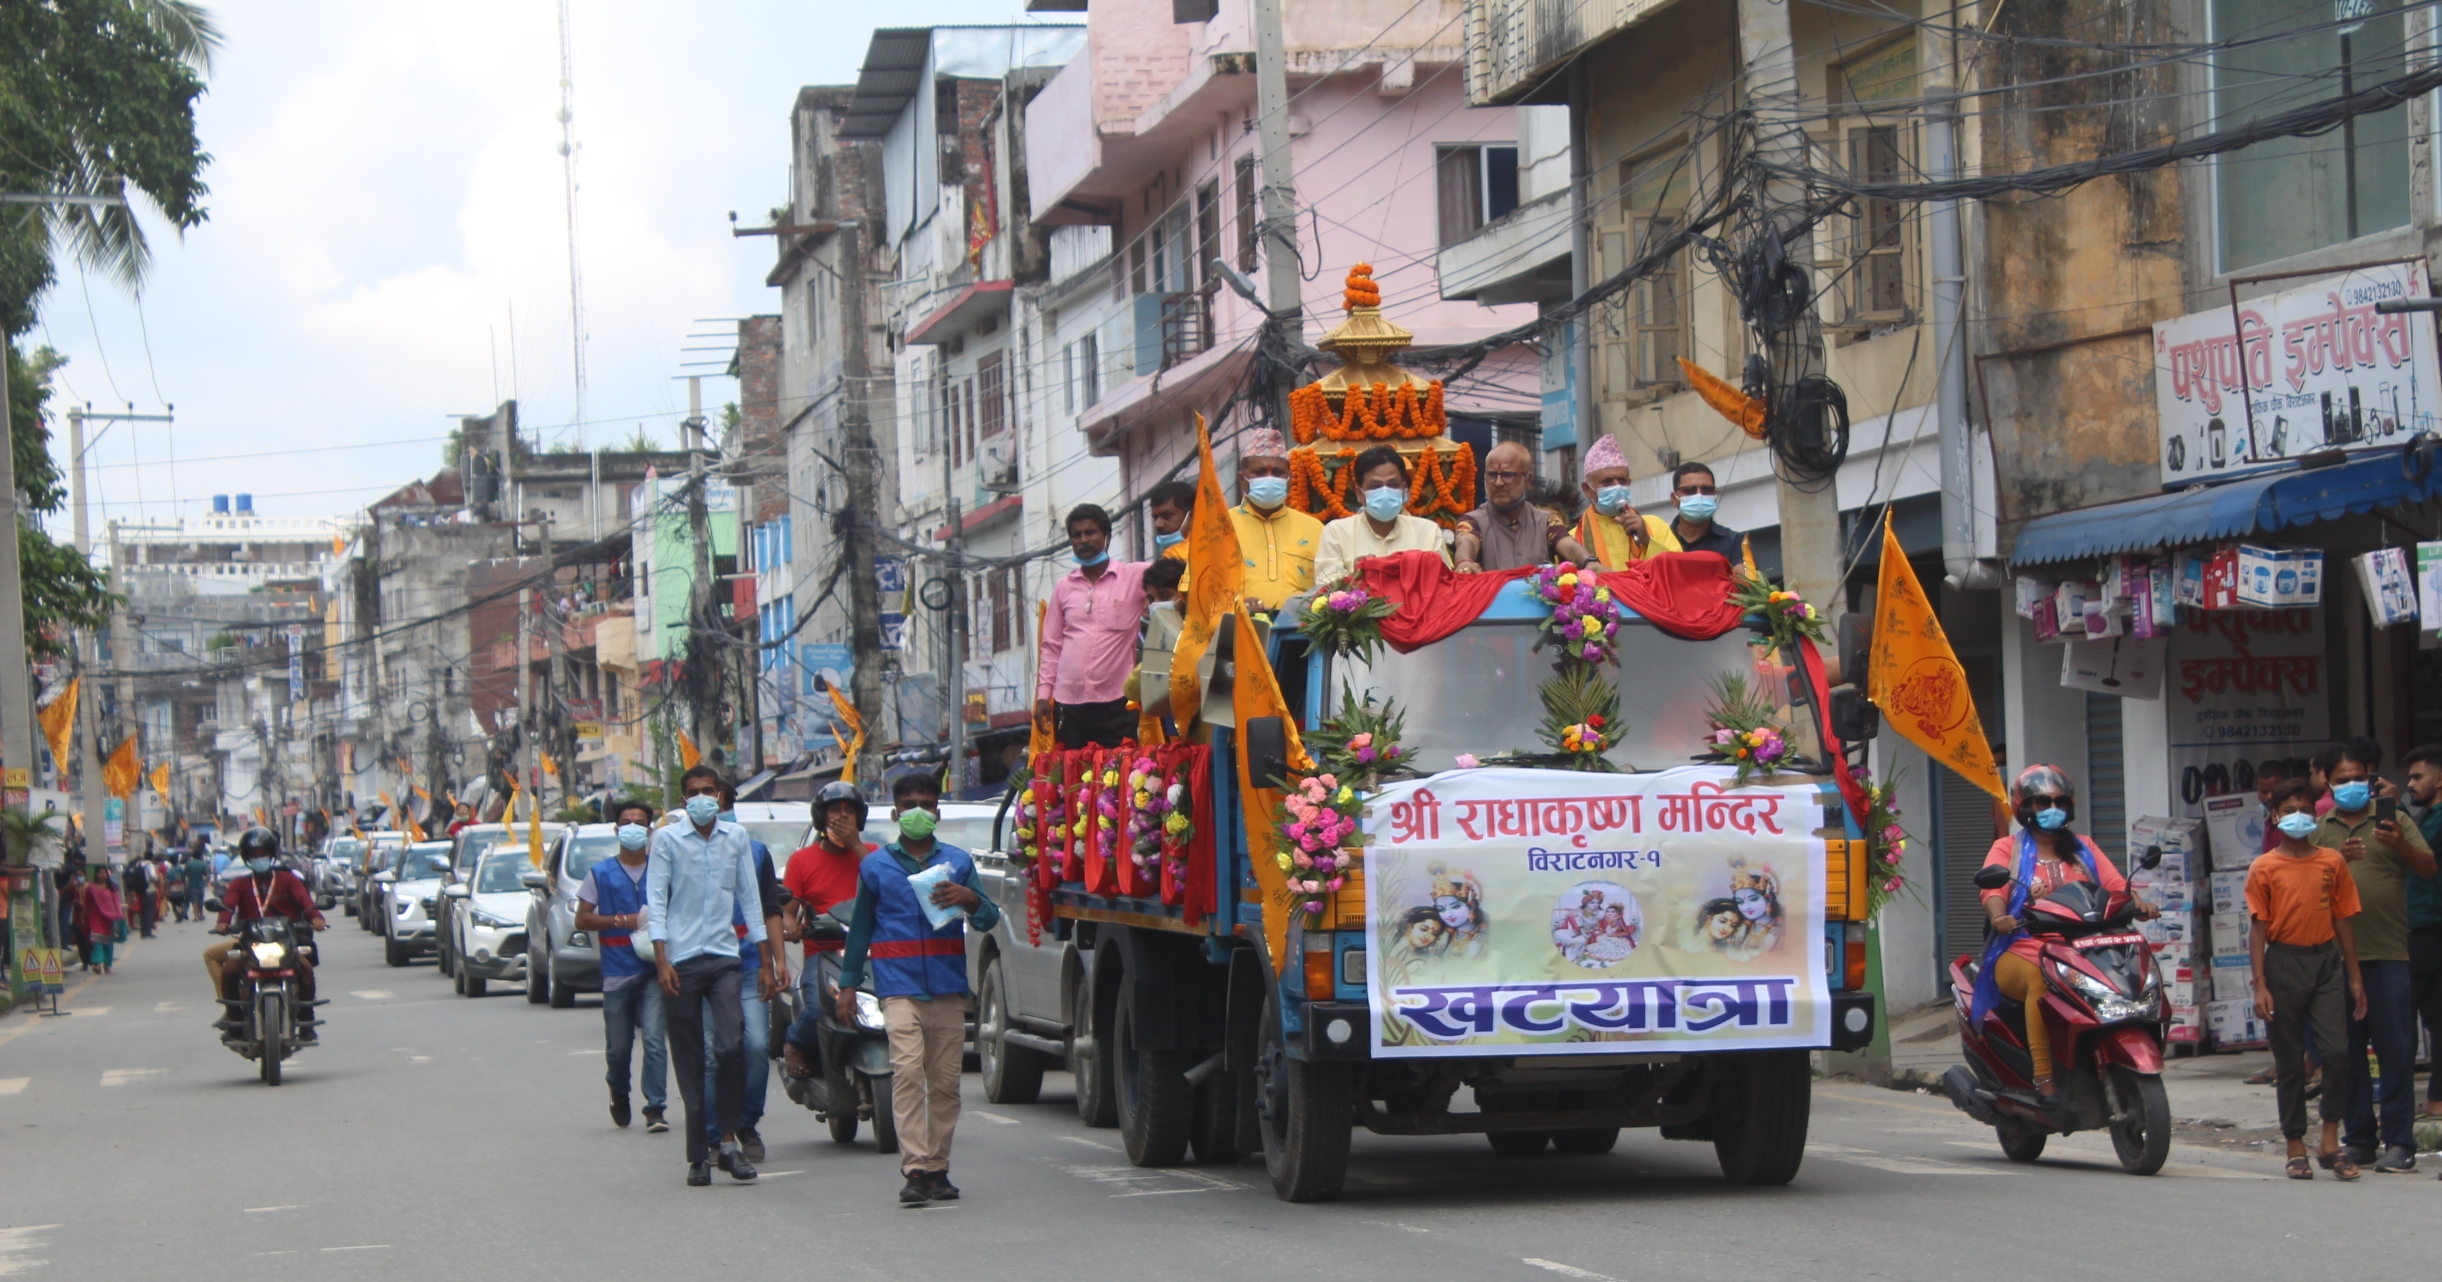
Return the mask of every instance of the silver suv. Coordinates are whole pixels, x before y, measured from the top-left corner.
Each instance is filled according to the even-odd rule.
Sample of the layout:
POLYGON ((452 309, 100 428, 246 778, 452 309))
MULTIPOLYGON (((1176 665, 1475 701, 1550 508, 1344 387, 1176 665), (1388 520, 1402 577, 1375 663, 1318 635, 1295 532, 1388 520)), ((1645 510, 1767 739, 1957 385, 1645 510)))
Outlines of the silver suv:
POLYGON ((544 868, 525 873, 525 884, 534 892, 527 916, 528 961, 527 1001, 563 1009, 573 1006, 579 992, 600 992, 600 948, 591 933, 574 929, 578 892, 594 863, 617 856, 616 824, 598 823, 572 826, 564 831, 547 851, 544 868))

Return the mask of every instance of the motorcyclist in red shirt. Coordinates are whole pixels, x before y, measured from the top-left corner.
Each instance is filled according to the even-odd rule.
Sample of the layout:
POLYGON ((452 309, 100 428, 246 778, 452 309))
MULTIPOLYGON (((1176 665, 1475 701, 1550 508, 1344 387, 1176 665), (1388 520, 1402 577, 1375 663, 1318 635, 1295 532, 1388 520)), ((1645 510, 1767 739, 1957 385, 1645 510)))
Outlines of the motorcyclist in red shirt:
POLYGON ((845 944, 838 940, 814 940, 806 937, 814 918, 836 905, 852 902, 857 894, 860 861, 876 847, 861 838, 868 809, 856 784, 834 780, 819 791, 814 808, 822 826, 815 840, 789 857, 783 880, 794 902, 783 932, 790 942, 803 941, 805 956, 800 982, 803 993, 802 1012, 784 1035, 783 1072, 801 1078, 815 1074, 815 1015, 826 1006, 815 973, 814 957, 817 952, 841 952, 845 944))
MULTIPOLYGON (((245 922, 265 917, 281 916, 310 925, 314 931, 327 930, 328 922, 314 905, 312 893, 300 876, 280 865, 278 836, 268 829, 255 827, 240 836, 236 853, 250 874, 232 880, 223 893, 223 906, 213 929, 215 934, 241 934, 245 922)), ((219 976, 221 996, 233 1000, 238 997, 243 974, 244 953, 221 944, 226 950, 221 961, 219 976)), ((315 975, 307 953, 300 952, 296 960, 299 999, 310 1004, 315 995, 315 975)))

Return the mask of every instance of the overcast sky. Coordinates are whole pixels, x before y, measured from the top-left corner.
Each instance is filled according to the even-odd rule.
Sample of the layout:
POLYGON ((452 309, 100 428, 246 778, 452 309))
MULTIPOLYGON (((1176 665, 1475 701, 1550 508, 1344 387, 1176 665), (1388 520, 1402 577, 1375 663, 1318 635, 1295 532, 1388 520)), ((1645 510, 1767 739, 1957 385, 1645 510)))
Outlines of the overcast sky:
MULTIPOLYGON (((762 285, 773 242, 729 236, 728 210, 755 224, 786 196, 788 109, 800 85, 852 82, 874 26, 1029 21, 1019 0, 815 0, 673 4, 580 0, 572 8, 586 368, 585 422, 574 422, 567 225, 560 156, 557 6, 544 0, 321 3, 207 0, 226 37, 198 115, 209 165, 208 223, 181 239, 153 222, 154 267, 140 305, 104 275, 87 279, 68 261, 31 338, 69 356, 54 403, 153 413, 175 404, 175 424, 114 425, 88 449, 94 522, 203 513, 215 493, 251 492, 265 515, 345 515, 407 480, 432 474, 454 418, 516 395, 527 427, 607 449, 643 428, 668 447, 685 408, 682 362, 726 360, 732 318, 777 309, 777 294, 762 285)), ((734 399, 734 382, 717 376, 704 385, 707 406, 734 399)), ((54 421, 53 456, 67 461, 65 422, 54 421)))

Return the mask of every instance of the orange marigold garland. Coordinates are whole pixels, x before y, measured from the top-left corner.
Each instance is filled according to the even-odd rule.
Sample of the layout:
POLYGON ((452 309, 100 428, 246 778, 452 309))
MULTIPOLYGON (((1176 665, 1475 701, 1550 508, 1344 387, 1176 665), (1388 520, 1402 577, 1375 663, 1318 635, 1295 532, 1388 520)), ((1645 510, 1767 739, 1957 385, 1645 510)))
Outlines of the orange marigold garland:
POLYGON ((1288 501, 1291 506, 1323 520, 1344 518, 1352 514, 1345 504, 1332 480, 1354 461, 1357 452, 1353 447, 1330 451, 1332 463, 1327 466, 1319 449, 1301 448, 1291 453, 1291 489, 1288 501))
POLYGON ((1379 285, 1372 280, 1372 269, 1369 263, 1359 262, 1351 267, 1347 275, 1344 291, 1344 310, 1353 311, 1360 307, 1379 307, 1381 300, 1379 285))
POLYGON ((1414 384, 1404 384, 1395 391, 1382 383, 1346 389, 1343 411, 1334 414, 1320 383, 1311 383, 1290 393, 1292 433, 1298 444, 1313 444, 1318 438, 1343 441, 1432 440, 1447 434, 1442 384, 1437 380, 1427 384, 1421 396, 1414 384))
POLYGON ((1462 444, 1446 450, 1429 447, 1418 454, 1413 464, 1408 512, 1449 527, 1474 506, 1476 467, 1472 451, 1462 444))

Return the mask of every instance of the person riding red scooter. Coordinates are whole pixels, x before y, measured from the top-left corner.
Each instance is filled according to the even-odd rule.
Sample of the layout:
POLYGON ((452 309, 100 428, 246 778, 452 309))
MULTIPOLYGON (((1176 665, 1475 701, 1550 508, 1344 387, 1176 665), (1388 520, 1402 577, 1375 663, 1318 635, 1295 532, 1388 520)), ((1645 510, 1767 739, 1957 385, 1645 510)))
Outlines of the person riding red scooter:
MULTIPOLYGON (((2161 1028, 2167 1013, 2159 971, 2133 920, 2156 917, 2159 909, 2135 896, 2105 851, 2068 827, 2075 810, 2074 786, 2059 767, 2036 764, 2020 774, 2011 791, 2019 832, 1996 842, 1976 880, 1991 931, 1981 960, 1962 955, 1950 966, 1965 1063, 1948 1071, 1942 1085, 1958 1107, 1997 1129, 2004 1152, 2014 1160, 2033 1161, 2050 1135, 2107 1127, 2126 1170, 2151 1175, 2166 1158, 2171 1123, 2161 1073, 2161 1028)), ((2154 867, 2160 855, 2149 848, 2139 866, 2154 867)))

